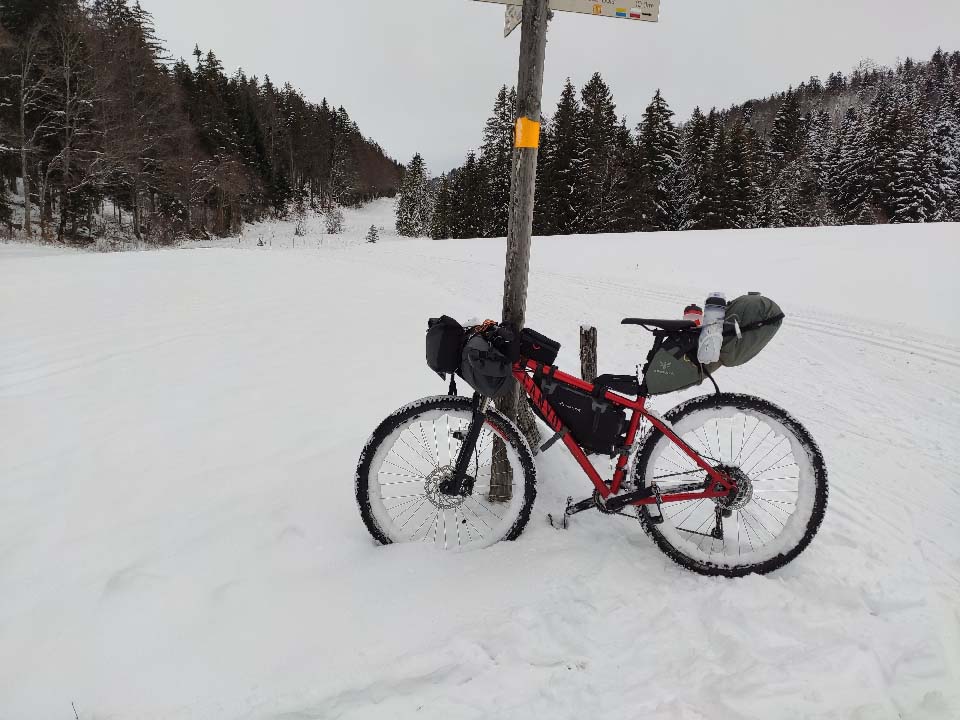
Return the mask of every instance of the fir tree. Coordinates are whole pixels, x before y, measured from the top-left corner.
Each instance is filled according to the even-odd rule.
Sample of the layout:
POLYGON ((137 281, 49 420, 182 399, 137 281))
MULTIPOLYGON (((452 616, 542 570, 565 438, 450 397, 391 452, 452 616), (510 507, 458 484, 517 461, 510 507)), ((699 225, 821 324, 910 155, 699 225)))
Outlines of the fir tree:
POLYGON ((798 94, 791 88, 785 95, 783 102, 776 115, 770 135, 770 151, 776 169, 781 169, 798 158, 804 147, 806 137, 805 132, 805 121, 802 115, 798 94))
POLYGON ((711 111, 709 118, 703 115, 699 108, 695 108, 691 119, 684 129, 679 178, 679 187, 681 214, 681 229, 707 229, 706 220, 709 210, 712 192, 710 188, 711 178, 711 161, 710 154, 711 142, 714 138, 717 123, 715 111, 711 111))
POLYGON ((425 164, 421 155, 417 152, 406 169, 400 189, 397 207, 396 227, 398 235, 408 237, 423 237, 430 234, 430 226, 431 201, 428 178, 425 164))
POLYGON ((471 151, 463 167, 459 169, 452 183, 452 206, 449 216, 449 226, 450 236, 454 238, 477 238, 484 237, 487 219, 483 203, 487 190, 487 182, 483 165, 477 158, 476 154, 471 151))
POLYGON ((371 225, 366 235, 365 239, 368 244, 376 244, 379 239, 379 230, 375 225, 371 225))
POLYGON ((620 179, 626 149, 617 141, 622 137, 611 92, 599 73, 595 73, 584 87, 581 94, 582 106, 580 117, 584 147, 583 163, 580 177, 581 221, 578 231, 589 233, 602 232, 612 228, 622 211, 616 202, 615 189, 620 179))
POLYGON ((833 130, 830 117, 823 109, 812 114, 809 124, 803 150, 797 162, 800 174, 799 197, 799 223, 805 226, 816 226, 833 223, 834 219, 828 200, 828 186, 830 178, 831 156, 834 144, 833 130))
POLYGON ((450 217, 453 205, 451 182, 448 174, 442 174, 439 180, 435 203, 431 220, 430 236, 435 239, 446 239, 451 237, 450 224, 450 217))
POLYGON ((832 156, 830 188, 833 199, 833 206, 841 221, 846 224, 864 224, 872 221, 872 213, 870 203, 871 184, 867 154, 867 131, 866 122, 854 107, 847 111, 838 133, 836 147, 832 156))
POLYGON ((673 113, 658 89, 653 99, 646 109, 643 119, 637 129, 637 141, 630 154, 627 197, 623 205, 622 216, 626 219, 619 228, 626 230, 671 230, 680 227, 675 185, 680 161, 680 152, 678 134, 672 122, 673 113))
POLYGON ((545 220, 543 230, 544 234, 570 234, 580 232, 584 229, 583 179, 585 146, 581 116, 581 108, 576 95, 576 91, 568 77, 555 113, 549 123, 549 151, 543 162, 544 184, 539 193, 540 203, 545 220))
POLYGON ((896 223, 933 221, 937 216, 940 205, 940 182, 938 178, 934 144, 927 126, 927 109, 924 102, 913 96, 901 110, 902 149, 897 152, 892 190, 892 214, 891 221, 896 223))
POLYGON ((489 221, 484 235, 492 237, 505 237, 507 233, 512 168, 513 164, 514 124, 516 113, 516 91, 503 86, 499 91, 492 114, 485 126, 481 156, 485 174, 488 180, 486 203, 489 221))
POLYGON ((756 138, 745 122, 741 120, 731 130, 729 136, 723 174, 725 188, 724 199, 726 206, 726 220, 731 228, 745 229, 757 227, 758 221, 760 193, 756 138))
POLYGON ((951 92, 944 97, 935 118, 932 133, 934 176, 937 180, 937 207, 931 219, 938 222, 943 221, 960 220, 960 120, 954 112, 954 94, 951 92))

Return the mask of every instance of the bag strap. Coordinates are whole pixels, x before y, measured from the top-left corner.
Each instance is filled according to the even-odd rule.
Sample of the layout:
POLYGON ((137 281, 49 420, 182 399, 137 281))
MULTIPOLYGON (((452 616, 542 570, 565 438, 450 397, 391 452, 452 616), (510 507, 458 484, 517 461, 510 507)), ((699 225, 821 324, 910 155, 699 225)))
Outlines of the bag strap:
MULTIPOLYGON (((740 325, 740 332, 742 333, 760 329, 766 326, 782 322, 786 318, 785 314, 781 313, 778 315, 751 323, 747 325, 740 325)), ((737 334, 735 329, 725 330, 723 334, 726 337, 731 337, 737 334)))

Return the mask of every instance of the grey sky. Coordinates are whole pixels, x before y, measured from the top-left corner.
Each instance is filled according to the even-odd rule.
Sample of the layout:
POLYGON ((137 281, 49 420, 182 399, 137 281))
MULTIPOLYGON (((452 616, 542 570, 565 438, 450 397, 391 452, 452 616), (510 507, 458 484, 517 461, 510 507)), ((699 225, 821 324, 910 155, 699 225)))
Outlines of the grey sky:
MULTIPOLYGON (((140 0, 155 16, 158 32, 174 55, 188 57, 195 44, 214 49, 230 73, 238 67, 280 83, 289 81, 314 102, 323 98, 345 106, 363 130, 402 163, 419 150, 436 173, 460 163, 468 150, 477 146, 499 85, 516 83, 519 31, 506 41, 502 37, 503 6, 466 0, 140 0)), ((904 57, 927 58, 938 45, 950 50, 960 49, 960 1, 941 0, 662 0, 659 25, 560 13, 550 27, 544 95, 545 112, 552 112, 567 75, 579 87, 599 69, 612 87, 619 113, 634 125, 658 86, 681 120, 697 105, 722 107, 784 88, 816 74, 824 78, 834 70, 848 71, 864 57, 889 65, 904 57)))

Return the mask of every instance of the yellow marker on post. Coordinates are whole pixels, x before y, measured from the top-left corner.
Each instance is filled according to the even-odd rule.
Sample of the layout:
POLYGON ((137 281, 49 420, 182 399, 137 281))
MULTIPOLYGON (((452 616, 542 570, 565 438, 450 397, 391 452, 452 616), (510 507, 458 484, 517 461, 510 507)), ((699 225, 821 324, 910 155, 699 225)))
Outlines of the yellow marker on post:
POLYGON ((517 120, 515 136, 515 148, 530 148, 534 149, 539 148, 541 123, 537 122, 525 117, 521 117, 517 120))

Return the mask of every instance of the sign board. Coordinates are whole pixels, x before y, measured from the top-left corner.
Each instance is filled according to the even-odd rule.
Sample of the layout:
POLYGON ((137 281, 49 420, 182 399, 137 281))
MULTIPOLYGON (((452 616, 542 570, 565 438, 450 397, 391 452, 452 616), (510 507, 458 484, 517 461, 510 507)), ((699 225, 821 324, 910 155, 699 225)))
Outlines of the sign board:
MULTIPOLYGON (((568 12, 623 19, 651 22, 659 22, 659 16, 660 0, 550 0, 550 8, 555 11, 568 12)), ((484 2, 491 2, 511 6, 523 6, 523 0, 478 0, 484 2)))
POLYGON ((505 9, 505 23, 504 38, 508 37, 514 30, 522 24, 522 7, 509 5, 505 9))

